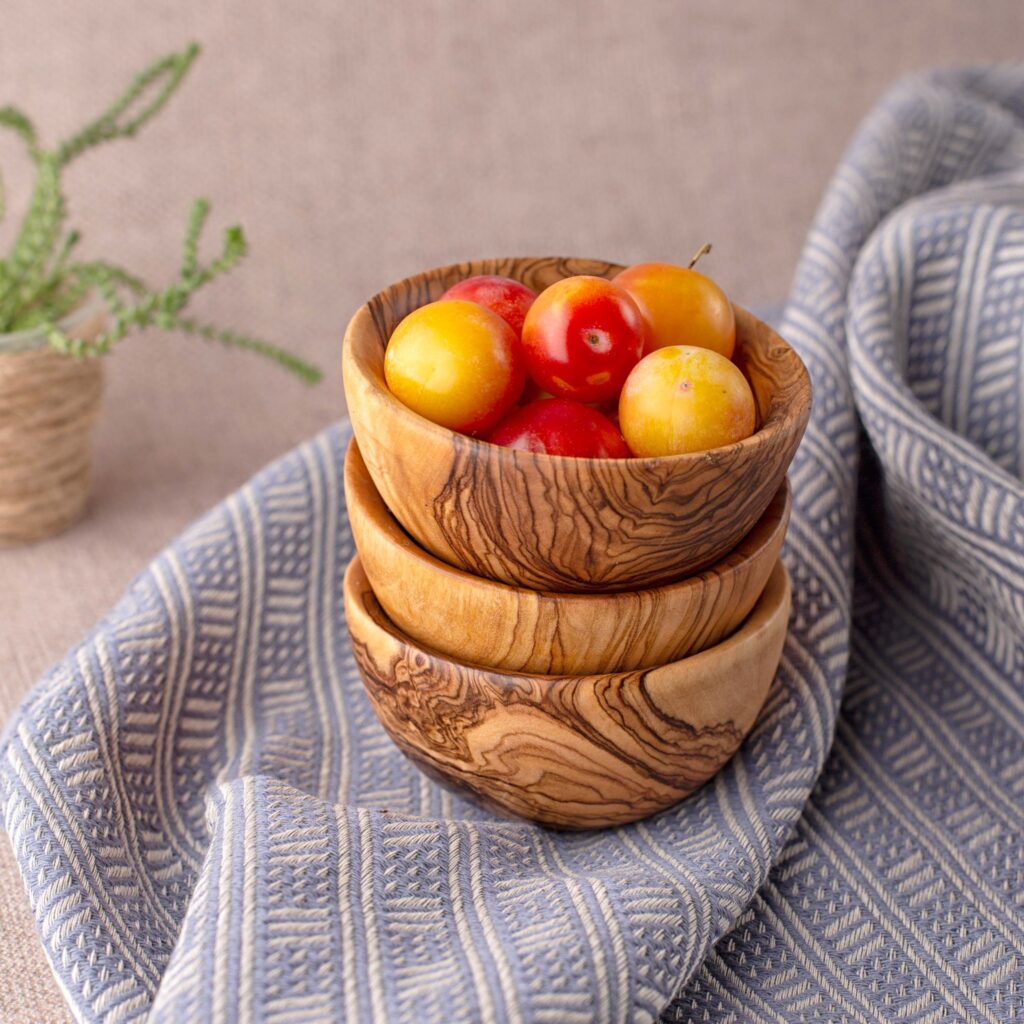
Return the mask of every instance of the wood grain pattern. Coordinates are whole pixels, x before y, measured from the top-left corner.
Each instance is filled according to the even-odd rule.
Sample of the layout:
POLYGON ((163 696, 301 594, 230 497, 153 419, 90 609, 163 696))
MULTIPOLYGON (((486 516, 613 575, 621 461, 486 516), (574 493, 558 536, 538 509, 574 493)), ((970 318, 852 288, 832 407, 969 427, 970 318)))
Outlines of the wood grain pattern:
POLYGON ((538 290, 565 276, 584 272, 611 278, 620 267, 587 259, 485 259, 423 273, 385 289, 354 315, 346 334, 343 359, 346 396, 353 426, 371 477, 390 509, 410 534, 438 558, 475 574, 534 589, 561 591, 602 591, 653 586, 697 572, 732 550, 757 522, 777 492, 806 425, 810 407, 810 380, 800 358, 776 333, 737 306, 737 362, 750 379, 758 405, 759 429, 751 438, 722 449, 667 458, 599 460, 554 457, 498 447, 450 431, 418 416, 391 396, 383 377, 383 354, 392 329, 410 310, 435 299, 453 283, 478 272, 509 275, 538 290))
POLYGON ((462 661, 508 671, 562 675, 635 670, 664 664, 718 643, 746 618, 760 595, 777 560, 789 520, 789 488, 785 482, 757 524, 735 550, 704 572, 658 588, 606 594, 539 592, 473 576, 444 563, 414 543, 383 503, 353 440, 345 461, 345 491, 349 519, 364 569, 377 598, 391 621, 412 639, 462 661))
POLYGON ((751 616, 734 635, 717 646, 682 660, 645 671, 578 676, 551 676, 506 673, 460 664, 408 639, 385 617, 356 556, 345 575, 345 607, 353 649, 368 695, 384 727, 400 749, 432 777, 492 807, 544 824, 573 829, 604 827, 638 820, 676 803, 712 777, 733 754, 757 719, 780 658, 790 610, 789 578, 779 561, 751 616))

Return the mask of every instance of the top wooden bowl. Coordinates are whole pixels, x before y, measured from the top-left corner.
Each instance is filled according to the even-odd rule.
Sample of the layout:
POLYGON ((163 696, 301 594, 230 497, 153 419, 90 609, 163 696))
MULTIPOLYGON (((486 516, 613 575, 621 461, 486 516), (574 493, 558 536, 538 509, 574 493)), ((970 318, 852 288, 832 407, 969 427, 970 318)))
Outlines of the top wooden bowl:
POLYGON ((802 361, 784 340, 754 316, 737 306, 737 363, 751 383, 758 409, 758 429, 749 439, 706 452, 669 457, 616 460, 557 457, 498 447, 454 432, 426 420, 398 401, 387 388, 383 371, 384 351, 393 329, 411 310, 436 299, 454 283, 474 274, 498 274, 516 278, 537 291, 566 276, 588 274, 610 278, 622 267, 586 259, 513 258, 473 261, 425 272, 386 288, 357 311, 346 332, 343 357, 345 392, 354 431, 371 477, 392 513, 419 543, 444 561, 479 575, 534 589, 561 591, 611 590, 652 586, 700 571, 734 548, 760 518, 780 486, 807 424, 811 400, 811 382, 802 361))

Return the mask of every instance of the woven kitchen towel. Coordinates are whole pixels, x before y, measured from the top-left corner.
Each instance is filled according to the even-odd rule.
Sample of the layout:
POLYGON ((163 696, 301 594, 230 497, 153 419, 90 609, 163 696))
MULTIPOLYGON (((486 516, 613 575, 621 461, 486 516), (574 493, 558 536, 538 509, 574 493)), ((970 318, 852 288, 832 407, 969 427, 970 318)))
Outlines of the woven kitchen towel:
POLYGON ((830 591, 838 568, 822 549, 827 537, 852 544, 843 516, 857 460, 857 412, 864 432, 854 543, 856 566, 849 665, 835 740, 824 772, 790 842, 733 933, 719 945, 665 1018, 673 1021, 1024 1022, 1024 486, 1024 68, 942 74, 905 83, 870 117, 839 168, 808 240, 782 331, 809 359, 817 388, 814 424, 794 479, 800 522, 817 525, 795 536, 791 556, 807 562, 816 577, 803 592, 801 638, 831 634, 831 656, 847 643, 812 607, 818 586, 830 591))
POLYGON ((794 615, 780 670, 754 734, 718 778, 681 806, 636 826, 571 836, 489 817, 428 782, 394 750, 371 714, 348 651, 339 588, 352 545, 339 484, 346 429, 334 428, 283 459, 199 522, 150 567, 89 639, 40 683, 8 730, 2 764, 4 814, 48 955, 78 1018, 91 1021, 445 1021, 856 1020, 1012 1020, 1023 1015, 1024 529, 1021 318, 1024 313, 1024 68, 921 76, 898 87, 866 122, 843 162, 811 234, 782 330, 800 349, 813 375, 817 401, 793 470, 794 508, 786 556, 794 584, 794 615))

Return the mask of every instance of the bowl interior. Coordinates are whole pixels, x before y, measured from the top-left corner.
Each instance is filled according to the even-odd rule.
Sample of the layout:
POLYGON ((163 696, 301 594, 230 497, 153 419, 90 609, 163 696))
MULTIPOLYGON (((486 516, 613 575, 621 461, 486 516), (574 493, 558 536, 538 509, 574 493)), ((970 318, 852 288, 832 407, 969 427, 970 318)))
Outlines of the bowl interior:
POLYGON ((779 562, 748 620, 729 639, 697 655, 646 671, 559 677, 499 672, 457 662, 413 641, 390 622, 377 601, 357 555, 345 576, 345 603, 353 649, 368 694, 385 729, 405 753, 433 777, 501 811, 562 828, 594 828, 637 820, 672 805, 708 780, 732 756, 755 721, 780 659, 790 605, 789 578, 779 562))
MULTIPOLYGON (((584 274, 610 279, 624 269, 623 265, 584 258, 498 258, 469 261, 424 272, 390 286, 370 299, 365 308, 374 328, 353 337, 352 352, 354 363, 383 394, 387 402, 398 407, 400 415, 414 417, 424 431, 452 435, 452 431, 420 416, 397 400, 388 389, 384 376, 384 356, 391 334, 404 317, 421 306, 438 299, 451 285, 477 274, 493 274, 510 277, 538 292, 565 277, 584 274)), ((802 403, 794 400, 806 391, 809 412, 809 379, 800 359, 778 335, 742 307, 734 306, 737 317, 737 347, 733 358, 750 383, 755 397, 757 413, 757 434, 801 408, 802 403), (771 362, 784 361, 790 373, 765 372, 765 347, 772 348, 771 362), (791 386, 779 387, 786 378, 791 386)), ((643 461, 694 461, 703 458, 706 453, 700 452, 643 461)), ((478 445, 488 444, 480 439, 470 439, 478 445)))
POLYGON ((744 620, 762 592, 781 548, 789 518, 790 496, 785 481, 763 516, 735 550, 704 572, 655 588, 600 594, 541 592, 481 578, 446 564, 415 543, 390 512, 366 469, 356 441, 352 440, 345 460, 345 490, 349 516, 362 564, 377 598, 391 620, 413 639, 461 660, 509 671, 551 674, 581 674, 649 668, 717 644, 744 620))

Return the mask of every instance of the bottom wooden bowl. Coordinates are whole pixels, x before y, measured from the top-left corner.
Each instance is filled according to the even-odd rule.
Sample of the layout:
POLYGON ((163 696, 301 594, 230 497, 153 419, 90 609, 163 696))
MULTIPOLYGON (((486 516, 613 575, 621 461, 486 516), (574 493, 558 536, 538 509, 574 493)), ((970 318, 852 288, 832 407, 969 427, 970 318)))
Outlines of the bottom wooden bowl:
POLYGON ((432 777, 497 809, 550 826, 579 829, 618 825, 638 820, 673 805, 712 777, 732 756, 756 720, 780 660, 790 609, 790 584, 784 567, 778 562, 750 616, 730 638, 698 654, 651 669, 587 676, 551 676, 508 673, 458 662, 414 642, 391 624, 375 597, 357 555, 345 576, 345 607, 353 649, 367 692, 382 724, 401 750, 432 777))

